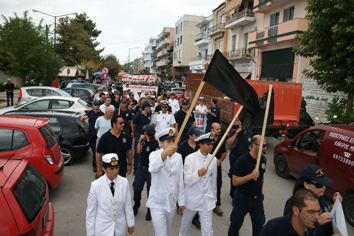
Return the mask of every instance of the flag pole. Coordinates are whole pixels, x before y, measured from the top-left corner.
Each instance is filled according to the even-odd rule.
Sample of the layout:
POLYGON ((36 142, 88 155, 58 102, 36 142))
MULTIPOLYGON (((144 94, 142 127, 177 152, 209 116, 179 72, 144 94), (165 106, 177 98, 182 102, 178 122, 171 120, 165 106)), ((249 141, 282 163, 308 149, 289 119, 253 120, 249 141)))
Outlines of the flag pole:
POLYGON ((230 124, 228 128, 224 134, 218 145, 214 151, 211 158, 210 159, 207 164, 205 168, 205 169, 209 169, 208 168, 216 154, 219 150, 221 146, 225 140, 230 131, 234 124, 236 120, 240 114, 243 109, 243 106, 241 106, 233 119, 230 124))
POLYGON ((270 103, 272 92, 273 85, 271 83, 269 86, 267 102, 266 107, 264 118, 263 126, 262 128, 261 139, 260 141, 258 154, 257 159, 256 168, 254 169, 258 170, 259 168, 261 157, 263 146, 264 141, 265 133, 268 117, 270 103))
POLYGON ((196 103, 198 98, 205 83, 206 82, 202 80, 195 94, 191 104, 184 120, 182 124, 180 129, 178 130, 178 134, 175 140, 174 145, 174 146, 178 146, 177 145, 180 139, 184 129, 190 116, 193 109, 196 103))

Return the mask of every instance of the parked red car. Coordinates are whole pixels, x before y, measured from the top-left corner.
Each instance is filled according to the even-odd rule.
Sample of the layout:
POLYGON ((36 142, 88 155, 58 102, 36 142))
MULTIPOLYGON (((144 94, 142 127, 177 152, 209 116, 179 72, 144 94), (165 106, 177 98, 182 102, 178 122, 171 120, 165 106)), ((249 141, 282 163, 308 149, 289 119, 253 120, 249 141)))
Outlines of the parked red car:
POLYGON ((334 182, 326 188, 325 194, 328 198, 332 199, 334 193, 339 191, 343 198, 343 210, 347 220, 350 224, 354 226, 354 125, 319 125, 307 129, 298 134, 292 139, 286 139, 276 146, 274 152, 274 160, 276 172, 280 177, 286 178, 292 176, 299 178, 301 170, 306 166, 310 164, 316 164, 322 168, 324 172, 334 182))
POLYGON ((54 211, 52 203, 49 200, 48 186, 45 180, 37 170, 25 159, 0 159, 0 204, 1 208, 0 215, 0 235, 26 235, 30 236, 34 235, 41 236, 53 235, 54 229, 54 211))
POLYGON ((28 160, 41 174, 48 183, 51 188, 57 188, 63 177, 63 157, 59 147, 57 136, 53 131, 49 124, 49 120, 45 118, 38 118, 21 116, 1 115, 0 118, 0 159, 22 158, 28 160))

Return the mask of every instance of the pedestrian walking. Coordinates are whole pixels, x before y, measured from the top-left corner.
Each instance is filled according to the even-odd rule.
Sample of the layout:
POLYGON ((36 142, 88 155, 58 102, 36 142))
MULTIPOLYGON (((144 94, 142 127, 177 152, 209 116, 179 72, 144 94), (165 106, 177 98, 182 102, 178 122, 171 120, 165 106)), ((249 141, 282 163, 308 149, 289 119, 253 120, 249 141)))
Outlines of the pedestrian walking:
POLYGON ((114 112, 115 108, 112 104, 111 106, 111 97, 109 96, 108 95, 105 99, 104 105, 103 103, 100 107, 100 109, 104 114, 106 110, 109 106, 114 112))
POLYGON ((97 119, 94 127, 97 133, 97 135, 96 148, 99 141, 103 134, 110 130, 112 128, 111 123, 111 119, 113 115, 113 111, 112 108, 108 107, 105 114, 97 119))
POLYGON ((172 113, 175 115, 180 109, 180 105, 177 99, 175 99, 175 94, 176 93, 172 92, 168 95, 170 95, 170 99, 168 100, 170 107, 171 105, 172 113))
MULTIPOLYGON (((138 212, 138 210, 141 205, 140 200, 141 202, 141 193, 143 190, 145 182, 147 186, 147 197, 149 197, 149 193, 151 184, 151 175, 148 170, 149 166, 149 157, 150 153, 159 149, 159 144, 155 137, 155 128, 151 124, 144 126, 143 131, 144 129, 144 134, 140 138, 137 147, 137 153, 141 154, 140 164, 138 167, 136 175, 133 183, 134 195, 133 199, 135 203, 133 208, 135 216, 138 212)), ((149 221, 151 218, 150 209, 148 208, 146 215, 145 220, 149 221)))
POLYGON ((14 95, 13 90, 14 92, 15 87, 10 78, 9 80, 8 78, 7 83, 3 88, 4 88, 6 92, 7 102, 7 107, 9 107, 10 105, 10 99, 11 101, 11 105, 12 107, 13 105, 13 99, 14 95))
POLYGON ((171 227, 175 212, 176 203, 178 202, 179 208, 179 214, 183 214, 185 202, 184 201, 184 192, 183 169, 182 156, 176 152, 176 148, 174 144, 175 136, 176 132, 174 128, 167 128, 156 135, 157 138, 161 147, 162 148, 151 153, 149 159, 149 171, 151 174, 151 185, 149 195, 146 206, 150 208, 152 220, 155 232, 155 236, 161 235, 168 235, 171 227))
POLYGON ((92 182, 91 185, 87 200, 86 219, 86 231, 88 236, 105 236, 109 235, 122 236, 126 235, 127 230, 128 234, 132 234, 134 230, 134 225, 135 223, 131 200, 131 195, 128 180, 123 177, 118 175, 119 169, 119 157, 114 153, 104 154, 102 158, 102 167, 106 174, 98 179, 92 182))
POLYGON ((198 212, 200 216, 202 236, 213 236, 212 219, 212 212, 216 205, 216 196, 217 188, 216 184, 217 172, 217 161, 214 156, 207 170, 205 167, 212 157, 211 153, 215 142, 213 133, 208 133, 203 135, 202 135, 195 140, 199 146, 199 150, 187 156, 185 160, 184 169, 184 180, 186 185, 185 190, 185 210, 183 214, 179 235, 182 236, 190 236, 190 227, 194 216, 198 212))
POLYGON ((188 111, 190 105, 188 99, 183 99, 182 102, 182 109, 181 109, 176 113, 175 117, 176 123, 176 127, 177 133, 180 132, 182 132, 181 138, 180 140, 181 142, 188 139, 188 131, 191 126, 196 126, 195 123, 195 119, 193 115, 191 113, 190 117, 189 117, 185 127, 184 130, 180 130, 188 111))
POLYGON ((228 234, 230 236, 239 235, 239 231, 243 223, 245 216, 248 212, 251 216, 253 236, 259 236, 265 222, 265 218, 263 202, 264 198, 262 191, 264 180, 264 176, 266 165, 266 160, 265 156, 261 155, 261 159, 259 169, 255 169, 259 148, 262 150, 262 154, 264 154, 267 147, 266 140, 263 143, 263 147, 260 147, 261 137, 260 135, 255 135, 251 141, 252 148, 250 152, 245 154, 238 159, 234 165, 232 178, 233 184, 238 187, 234 194, 232 212, 230 218, 231 223, 229 227, 228 234))

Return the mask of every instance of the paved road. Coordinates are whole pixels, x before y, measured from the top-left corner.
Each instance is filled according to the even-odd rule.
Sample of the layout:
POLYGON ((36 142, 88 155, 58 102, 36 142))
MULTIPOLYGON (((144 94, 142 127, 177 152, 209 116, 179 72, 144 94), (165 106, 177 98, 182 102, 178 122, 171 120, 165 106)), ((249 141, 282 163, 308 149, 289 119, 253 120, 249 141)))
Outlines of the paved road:
MULTIPOLYGON (((90 182, 94 180, 94 174, 91 167, 91 151, 85 158, 75 161, 72 165, 65 167, 64 177, 62 182, 58 188, 50 191, 50 199, 54 205, 55 213, 55 235, 63 236, 68 235, 85 235, 85 221, 86 199, 90 186, 90 182)), ((274 147, 279 141, 271 138, 268 142, 268 149, 266 154, 268 162, 265 177, 264 193, 265 197, 264 203, 265 207, 266 221, 275 217, 281 216, 282 214, 285 202, 291 194, 295 181, 294 179, 282 179, 276 175, 273 162, 273 153, 274 147)), ((213 221, 214 235, 227 235, 227 231, 229 226, 229 218, 232 208, 232 202, 229 193, 230 182, 227 173, 229 166, 227 159, 223 164, 223 171, 222 204, 221 208, 224 212, 224 215, 220 217, 213 213, 213 221)), ((145 221, 146 207, 145 208, 146 198, 146 192, 144 192, 141 206, 139 212, 135 218, 136 223, 135 230, 133 235, 140 236, 150 236, 154 235, 153 225, 151 221, 145 221)), ((252 229, 249 216, 247 215, 240 234, 244 236, 252 235, 252 229)), ((178 235, 180 225, 182 217, 176 213, 172 226, 170 235, 178 235)), ((191 235, 201 235, 201 232, 192 225, 191 235)), ((354 235, 354 227, 348 226, 349 235, 354 235)), ((133 176, 131 175, 127 177, 131 185, 133 182, 133 176)))

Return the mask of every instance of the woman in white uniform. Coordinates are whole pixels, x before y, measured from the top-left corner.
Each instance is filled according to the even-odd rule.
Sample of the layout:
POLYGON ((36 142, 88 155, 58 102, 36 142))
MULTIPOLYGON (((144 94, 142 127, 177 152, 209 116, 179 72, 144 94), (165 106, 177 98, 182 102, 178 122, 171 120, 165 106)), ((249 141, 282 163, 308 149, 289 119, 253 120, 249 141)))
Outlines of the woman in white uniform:
POLYGON ((155 236, 167 236, 170 230, 175 212, 177 200, 179 207, 178 214, 182 214, 184 210, 184 193, 183 170, 182 156, 176 152, 176 146, 174 146, 175 132, 175 128, 166 128, 156 135, 156 137, 160 143, 161 149, 151 153, 149 157, 149 171, 151 174, 151 185, 148 200, 146 206, 150 208, 152 220, 155 232, 155 236))
POLYGON ((86 220, 86 228, 87 236, 122 236, 126 235, 126 230, 128 226, 128 233, 132 234, 134 230, 134 217, 128 180, 125 178, 118 175, 119 169, 118 154, 113 153, 103 155, 102 160, 102 167, 105 173, 105 174, 98 179, 92 182, 87 201, 86 220))

